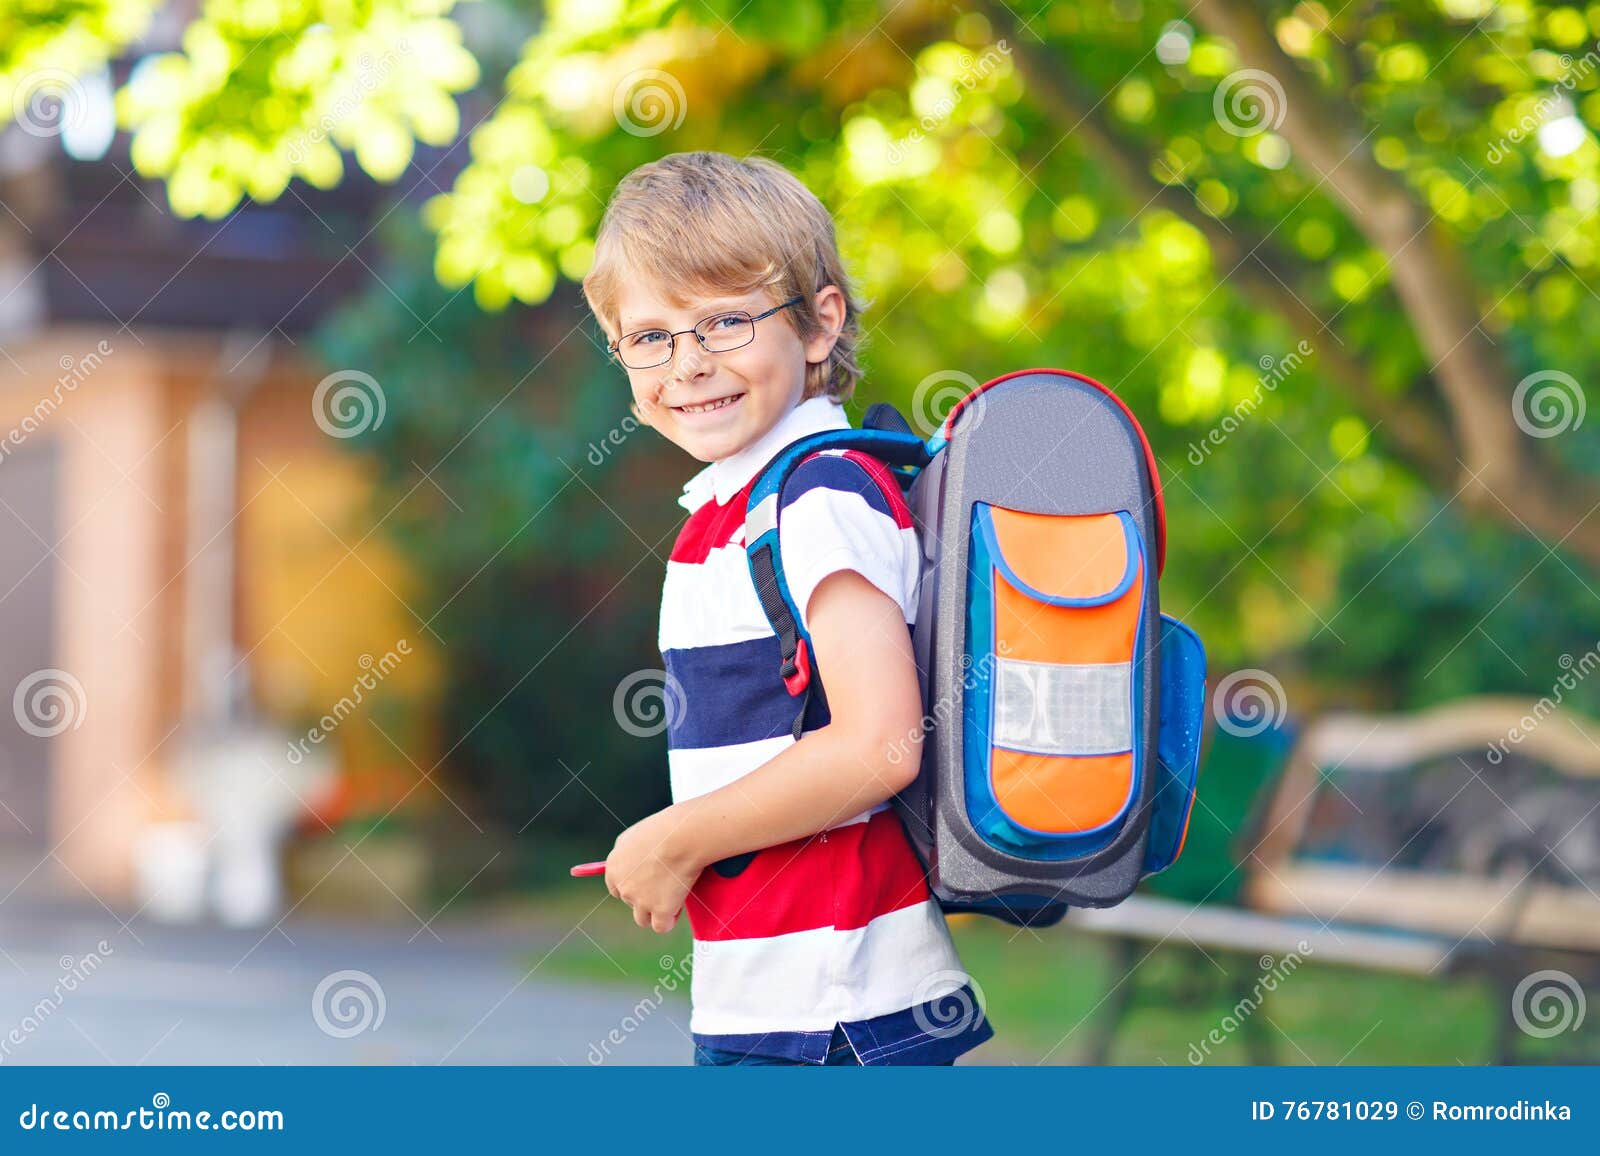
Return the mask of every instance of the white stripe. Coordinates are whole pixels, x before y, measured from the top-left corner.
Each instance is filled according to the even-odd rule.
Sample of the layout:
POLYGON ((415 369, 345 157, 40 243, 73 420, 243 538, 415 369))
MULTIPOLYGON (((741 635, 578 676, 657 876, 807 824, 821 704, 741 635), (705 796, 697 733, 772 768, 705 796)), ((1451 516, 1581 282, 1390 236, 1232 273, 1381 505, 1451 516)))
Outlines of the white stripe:
MULTIPOLYGON (((786 577, 803 628, 809 629, 806 613, 811 595, 824 577, 841 569, 855 569, 898 602, 907 624, 915 623, 921 558, 914 529, 898 527, 892 518, 873 509, 861 494, 816 487, 783 508, 780 538, 786 577)), ((730 644, 773 635, 754 590, 742 531, 729 544, 711 550, 703 563, 668 562, 663 584, 657 646, 661 650, 730 644)))
POLYGON ((755 542, 763 533, 777 525, 778 509, 778 494, 771 494, 754 507, 747 510, 746 523, 746 543, 755 542))
MULTIPOLYGON (((672 799, 676 803, 707 794, 739 779, 770 760, 797 740, 787 734, 753 742, 716 747, 672 749, 667 752, 672 799)), ((832 826, 829 830, 866 821, 870 815, 889 808, 886 801, 832 826)))
POLYGON ((668 750, 668 760, 673 802, 682 802, 710 792, 738 779, 768 761, 796 742, 790 734, 773 737, 746 743, 704 748, 685 748, 668 750))
POLYGON ((899 1011, 955 991, 968 981, 936 903, 930 900, 877 917, 864 928, 845 930, 824 928, 765 938, 694 942, 690 1031, 703 1034, 740 1034, 831 1029, 836 1022, 860 1020, 899 1011))
MULTIPOLYGON (((775 493, 769 495, 754 507, 747 509, 746 524, 748 531, 746 541, 753 542, 764 533, 778 524, 778 502, 779 494, 775 493)), ((841 457, 848 451, 843 448, 818 451, 818 456, 841 457)))
POLYGON ((722 645, 770 636, 774 633, 762 612, 749 572, 747 554, 742 544, 725 546, 712 550, 703 564, 668 561, 663 587, 658 633, 658 650, 722 645))
POLYGON ((905 622, 914 624, 917 610, 917 586, 920 576, 920 553, 914 528, 897 526, 893 518, 872 508, 862 494, 817 487, 805 492, 782 510, 779 534, 786 579, 803 627, 810 630, 806 615, 811 594, 825 577, 841 569, 855 569, 900 605, 905 622))

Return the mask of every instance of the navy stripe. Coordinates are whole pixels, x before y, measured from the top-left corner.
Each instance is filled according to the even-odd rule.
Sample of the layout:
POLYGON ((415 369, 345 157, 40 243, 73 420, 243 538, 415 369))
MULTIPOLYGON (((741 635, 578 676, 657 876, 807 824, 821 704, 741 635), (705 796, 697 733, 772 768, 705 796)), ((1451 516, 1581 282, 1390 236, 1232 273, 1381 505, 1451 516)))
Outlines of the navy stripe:
MULTIPOLYGON (((860 1021, 846 1021, 839 1024, 865 1066, 890 1065, 935 1065, 947 1063, 992 1038, 994 1032, 970 983, 948 995, 918 1006, 860 1021)), ((821 1064, 826 1057, 832 1030, 732 1034, 691 1033, 694 1044, 717 1050, 821 1064)))
POLYGON ((865 1020, 840 1024, 865 1065, 927 1065, 947 1062, 990 1039, 995 1034, 970 983, 949 994, 915 1007, 865 1020))
POLYGON ((735 1034, 714 1034, 692 1033, 692 1043, 705 1048, 745 1055, 754 1055, 808 1063, 821 1064, 826 1057, 833 1030, 827 1029, 818 1031, 778 1031, 767 1033, 735 1034))
MULTIPOLYGON (((800 701, 788 694, 780 675, 781 655, 776 635, 722 645, 662 650, 664 669, 682 691, 681 708, 669 716, 668 749, 720 747, 746 743, 790 734, 800 701)), ((815 730, 827 725, 831 717, 819 688, 809 696, 804 730, 815 730)), ((812 686, 821 688, 820 673, 813 669, 812 686)))
POLYGON ((882 490, 867 471, 859 464, 847 458, 835 455, 822 455, 802 461, 793 471, 783 490, 782 507, 786 508, 802 495, 813 489, 824 488, 841 492, 858 494, 866 500, 870 508, 894 521, 895 517, 882 490))

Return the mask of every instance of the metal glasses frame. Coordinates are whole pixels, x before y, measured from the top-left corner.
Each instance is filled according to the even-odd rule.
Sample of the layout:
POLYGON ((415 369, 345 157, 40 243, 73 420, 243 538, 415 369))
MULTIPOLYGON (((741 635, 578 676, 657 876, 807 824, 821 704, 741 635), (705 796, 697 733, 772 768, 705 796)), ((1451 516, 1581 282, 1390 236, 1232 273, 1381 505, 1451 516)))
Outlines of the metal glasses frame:
POLYGON ((676 337, 692 333, 706 353, 728 352, 752 343, 755 335, 754 324, 782 310, 797 304, 803 300, 803 296, 796 296, 757 315, 751 315, 745 310, 726 310, 702 319, 689 329, 674 332, 661 330, 657 327, 636 330, 622 336, 608 345, 608 350, 624 367, 638 370, 656 368, 670 363, 675 355, 676 337), (665 357, 660 361, 647 366, 631 366, 621 357, 620 348, 622 342, 641 333, 657 332, 667 332, 668 340, 665 357), (737 345, 718 350, 711 350, 706 343, 706 337, 700 331, 699 327, 719 318, 736 314, 744 316, 751 324, 749 339, 737 345))

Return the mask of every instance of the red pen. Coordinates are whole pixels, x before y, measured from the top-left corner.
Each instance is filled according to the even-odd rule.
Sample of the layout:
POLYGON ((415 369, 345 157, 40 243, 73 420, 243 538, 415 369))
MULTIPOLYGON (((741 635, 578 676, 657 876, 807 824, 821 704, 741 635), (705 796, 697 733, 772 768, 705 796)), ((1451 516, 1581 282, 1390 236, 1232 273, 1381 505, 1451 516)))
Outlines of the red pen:
POLYGON ((606 869, 606 861, 598 861, 576 865, 570 868, 570 876, 579 877, 603 875, 606 869))

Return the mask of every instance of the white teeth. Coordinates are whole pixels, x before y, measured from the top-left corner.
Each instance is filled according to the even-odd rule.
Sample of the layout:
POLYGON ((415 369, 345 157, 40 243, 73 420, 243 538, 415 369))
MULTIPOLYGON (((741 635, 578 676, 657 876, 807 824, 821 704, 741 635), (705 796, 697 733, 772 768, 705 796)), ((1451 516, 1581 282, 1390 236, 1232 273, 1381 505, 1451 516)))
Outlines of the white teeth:
POLYGON ((682 412, 691 413, 702 413, 726 407, 736 401, 740 395, 735 395, 706 405, 679 407, 682 412))

